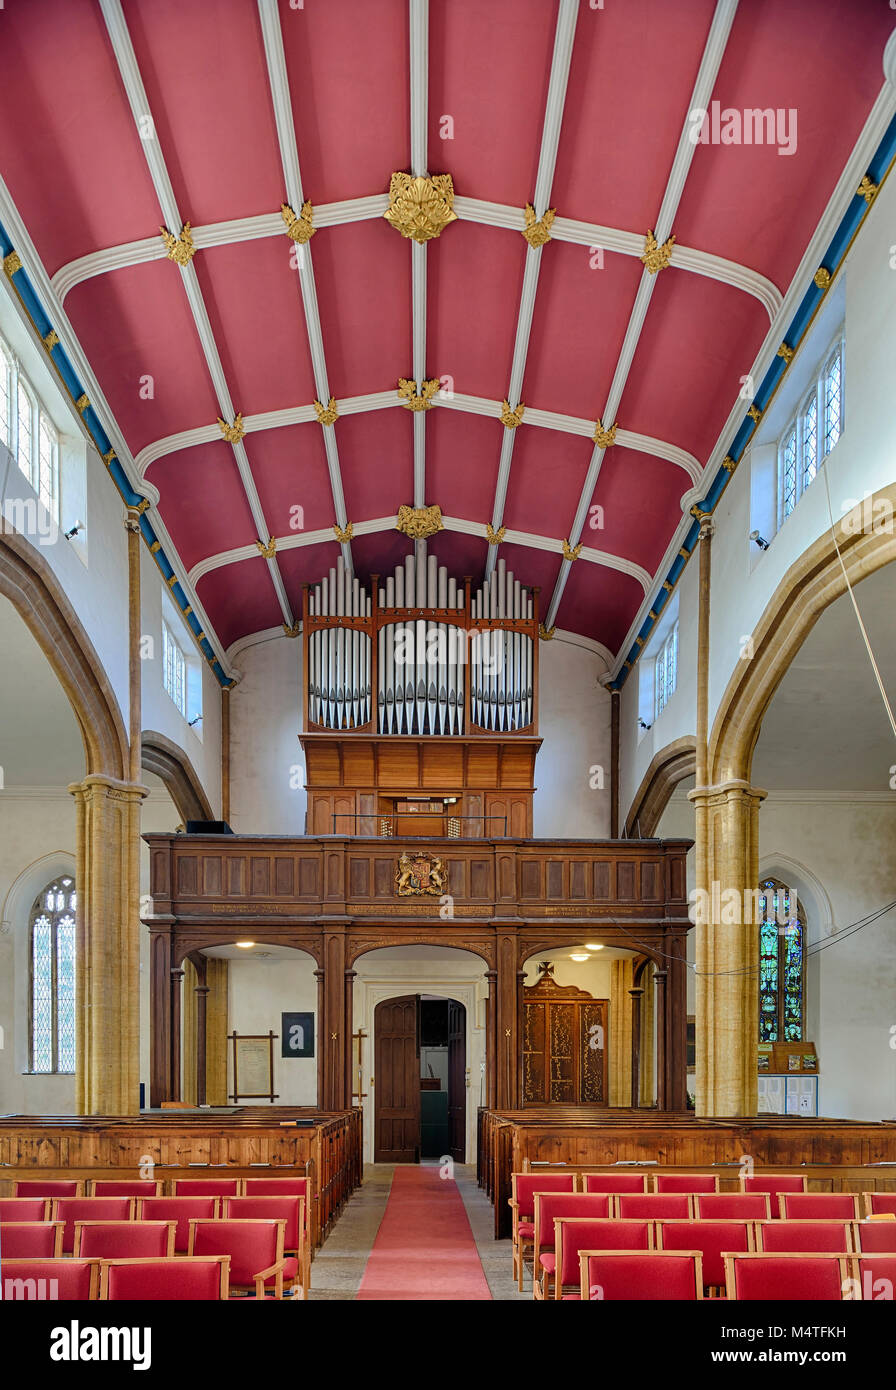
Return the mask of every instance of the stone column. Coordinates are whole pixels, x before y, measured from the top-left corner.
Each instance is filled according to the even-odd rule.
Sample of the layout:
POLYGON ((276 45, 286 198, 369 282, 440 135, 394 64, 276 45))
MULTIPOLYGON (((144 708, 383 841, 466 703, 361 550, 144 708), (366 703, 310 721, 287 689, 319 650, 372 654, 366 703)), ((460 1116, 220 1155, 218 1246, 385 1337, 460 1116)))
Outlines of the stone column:
POLYGON ((696 1073, 696 1114, 712 1116, 755 1115, 757 1105, 758 976, 759 955, 758 892, 758 812, 765 793, 740 779, 719 786, 697 787, 689 795, 696 809, 696 1073))
POLYGON ((130 1115, 139 1113, 139 855, 140 805, 147 788, 94 773, 69 788, 76 801, 76 880, 78 892, 76 943, 76 1104, 78 1114, 130 1115))

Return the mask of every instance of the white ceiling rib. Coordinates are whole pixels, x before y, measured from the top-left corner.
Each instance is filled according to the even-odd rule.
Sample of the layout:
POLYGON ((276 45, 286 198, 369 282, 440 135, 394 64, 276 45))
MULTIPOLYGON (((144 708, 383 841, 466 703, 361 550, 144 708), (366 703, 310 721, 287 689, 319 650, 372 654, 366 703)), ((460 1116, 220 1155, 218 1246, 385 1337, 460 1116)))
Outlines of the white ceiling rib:
MULTIPOLYGON (((276 0, 258 0, 270 89, 288 201, 296 214, 300 213, 304 199, 282 36, 276 0)), ((320 402, 326 407, 330 396, 310 242, 303 246, 294 244, 302 299, 316 388, 320 402)), ((336 522, 342 530, 347 526, 347 520, 341 471, 334 427, 322 427, 336 522)), ((350 543, 344 541, 341 545, 342 556, 350 573, 353 569, 350 543)))
MULTIPOLYGON (((654 289, 656 277, 644 267, 634 305, 606 403, 600 417, 607 429, 614 423, 654 289)), ((712 93, 737 8, 737 0, 718 0, 692 95, 687 110, 708 109, 712 93)), ((692 124, 686 115, 654 231, 657 242, 661 245, 669 238, 688 172, 697 147, 691 138, 692 124)), ((595 446, 568 539, 574 548, 579 542, 597 482, 604 453, 599 444, 595 446)), ((545 626, 549 628, 554 625, 572 563, 564 558, 544 620, 545 626)))
MULTIPOLYGON (((136 124, 152 114, 119 0, 99 0, 121 77, 136 124)), ((203 350, 222 416, 228 423, 236 415, 194 267, 188 264, 180 267, 182 280, 203 350)), ((159 139, 141 141, 141 143, 166 226, 176 236, 180 235, 183 224, 162 154, 159 139)), ((261 544, 267 545, 270 534, 255 484, 245 447, 240 442, 231 446, 261 544)), ((266 563, 287 627, 293 625, 292 613, 276 557, 271 557, 266 563)))

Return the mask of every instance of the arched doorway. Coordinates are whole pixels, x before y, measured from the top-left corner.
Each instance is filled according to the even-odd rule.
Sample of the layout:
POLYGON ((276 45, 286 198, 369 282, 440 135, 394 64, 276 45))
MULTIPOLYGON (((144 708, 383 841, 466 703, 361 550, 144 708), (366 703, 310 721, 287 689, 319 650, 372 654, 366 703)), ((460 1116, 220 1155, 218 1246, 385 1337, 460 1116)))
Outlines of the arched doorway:
POLYGON ((412 1163, 449 1155, 458 1163, 464 1162, 466 1122, 466 1009, 460 1001, 449 997, 416 994, 382 999, 374 1009, 374 1162, 412 1163))

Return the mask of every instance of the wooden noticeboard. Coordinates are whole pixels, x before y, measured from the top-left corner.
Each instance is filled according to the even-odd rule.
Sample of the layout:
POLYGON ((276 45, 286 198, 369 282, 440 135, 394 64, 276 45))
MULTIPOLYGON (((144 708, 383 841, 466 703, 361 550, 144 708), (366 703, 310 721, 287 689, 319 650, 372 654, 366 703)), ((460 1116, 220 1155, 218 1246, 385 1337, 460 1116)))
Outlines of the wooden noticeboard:
POLYGON ((235 1032, 228 1036, 233 1045, 233 1080, 234 1090, 230 1098, 236 1102, 242 1099, 266 1099, 272 1102, 278 1098, 273 1089, 274 1063, 273 1045, 277 1035, 270 1031, 267 1035, 240 1035, 235 1032))

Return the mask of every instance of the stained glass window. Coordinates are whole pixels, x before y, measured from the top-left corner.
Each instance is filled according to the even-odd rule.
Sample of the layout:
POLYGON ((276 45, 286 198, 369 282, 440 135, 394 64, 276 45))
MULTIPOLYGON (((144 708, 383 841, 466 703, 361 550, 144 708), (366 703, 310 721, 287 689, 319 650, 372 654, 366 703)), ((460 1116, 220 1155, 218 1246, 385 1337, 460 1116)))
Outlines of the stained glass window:
POLYGON ((77 897, 73 878, 62 877, 46 887, 36 900, 31 915, 31 1033, 30 1068, 32 1072, 53 1073, 73 1073, 75 1069, 75 916, 77 897))
POLYGON ((795 894, 784 884, 774 879, 766 879, 759 886, 759 1041, 764 1042, 789 1042, 802 1040, 804 1011, 804 948, 805 922, 795 894))

